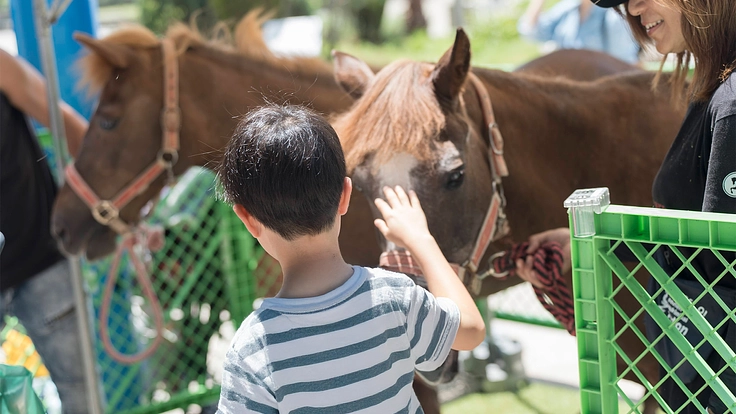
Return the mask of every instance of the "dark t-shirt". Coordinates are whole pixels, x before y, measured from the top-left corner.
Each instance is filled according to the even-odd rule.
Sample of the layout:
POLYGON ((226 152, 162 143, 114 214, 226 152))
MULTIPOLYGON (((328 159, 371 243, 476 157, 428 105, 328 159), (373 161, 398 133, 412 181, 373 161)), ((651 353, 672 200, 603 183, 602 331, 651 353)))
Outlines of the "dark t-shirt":
MULTIPOLYGON (((727 213, 736 213, 736 77, 730 76, 715 92, 709 102, 697 102, 690 105, 679 133, 664 160, 653 184, 653 199, 657 207, 672 209, 727 213)), ((696 259, 695 264, 701 275, 710 282, 720 275, 724 268, 720 261, 710 252, 704 252, 696 259)), ((736 288, 736 278, 728 275, 718 283, 722 286, 736 288)), ((679 261, 670 254, 666 258, 670 265, 679 267, 679 261)), ((681 249, 687 258, 693 250, 681 249)), ((735 258, 732 254, 724 254, 729 262, 735 258)), ((683 272, 682 277, 693 277, 687 272, 683 272)))
POLYGON ((56 244, 50 233, 50 215, 56 192, 56 186, 49 167, 33 133, 30 125, 24 114, 13 106, 4 94, 0 93, 0 230, 5 236, 6 244, 0 255, 0 290, 13 287, 51 266, 63 258, 57 249, 56 244))

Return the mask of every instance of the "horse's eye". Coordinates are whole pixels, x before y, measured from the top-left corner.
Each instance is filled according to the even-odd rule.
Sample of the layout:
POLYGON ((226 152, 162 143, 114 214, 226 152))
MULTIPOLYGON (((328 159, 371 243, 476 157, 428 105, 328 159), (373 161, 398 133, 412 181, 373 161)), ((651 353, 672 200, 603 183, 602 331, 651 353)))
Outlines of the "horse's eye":
POLYGON ((464 178, 464 168, 460 168, 449 173, 447 176, 445 184, 445 188, 449 190, 454 190, 458 188, 463 184, 464 178))
POLYGON ((118 122, 118 119, 113 119, 104 117, 100 117, 98 122, 99 122, 100 127, 104 130, 111 130, 115 128, 118 122))

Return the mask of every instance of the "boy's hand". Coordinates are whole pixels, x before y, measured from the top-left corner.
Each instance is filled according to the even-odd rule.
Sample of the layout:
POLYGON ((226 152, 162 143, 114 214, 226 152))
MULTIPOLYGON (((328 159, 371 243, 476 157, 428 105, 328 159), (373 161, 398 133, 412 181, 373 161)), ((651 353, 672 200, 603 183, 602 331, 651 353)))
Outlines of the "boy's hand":
POLYGON ((415 192, 410 190, 408 195, 399 185, 394 188, 384 187, 385 200, 377 198, 374 202, 384 219, 374 219, 374 224, 384 236, 388 240, 403 248, 411 250, 408 244, 430 236, 425 215, 415 192))

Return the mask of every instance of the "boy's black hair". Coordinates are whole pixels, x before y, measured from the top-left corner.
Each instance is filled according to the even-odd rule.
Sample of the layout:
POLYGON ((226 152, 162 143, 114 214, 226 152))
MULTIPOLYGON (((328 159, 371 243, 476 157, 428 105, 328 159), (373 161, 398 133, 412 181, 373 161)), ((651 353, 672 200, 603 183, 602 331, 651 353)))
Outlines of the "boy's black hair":
POLYGON ((333 226, 342 193, 346 169, 343 152, 337 134, 325 118, 304 107, 270 105, 251 111, 240 121, 227 147, 218 172, 226 199, 231 203, 240 204, 261 223, 289 241, 303 235, 317 235, 333 226))

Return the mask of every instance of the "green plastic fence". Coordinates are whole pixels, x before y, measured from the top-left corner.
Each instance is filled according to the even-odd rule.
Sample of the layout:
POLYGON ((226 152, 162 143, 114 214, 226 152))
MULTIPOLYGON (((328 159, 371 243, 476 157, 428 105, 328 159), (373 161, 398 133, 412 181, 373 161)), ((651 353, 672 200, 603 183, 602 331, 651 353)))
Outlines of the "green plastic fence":
MULTIPOLYGON (((245 317, 250 313, 257 298, 273 295, 279 289, 281 272, 277 262, 264 252, 227 205, 215 198, 215 174, 201 168, 192 168, 183 175, 152 209, 147 222, 165 228, 165 246, 157 252, 138 251, 148 267, 155 292, 163 308, 165 327, 162 344, 153 355, 139 363, 128 365, 114 361, 101 346, 98 317, 104 285, 111 259, 91 263, 83 262, 82 269, 88 297, 94 311, 93 331, 105 413, 159 413, 196 404, 202 406, 216 403, 220 392, 218 384, 224 353, 234 332, 245 317)), ((135 354, 149 347, 155 333, 151 308, 141 291, 128 257, 124 257, 113 297, 108 325, 112 343, 122 353, 135 354)), ((40 131, 39 139, 55 174, 52 137, 45 131, 40 131)), ((14 318, 6 318, 2 332, 22 328, 14 318)), ((29 353, 34 350, 31 345, 22 352, 29 353)))
MULTIPOLYGON (((233 333, 251 310, 255 299, 273 294, 278 289, 280 270, 277 263, 266 254, 248 233, 229 207, 214 197, 215 180, 212 172, 194 167, 184 174, 156 206, 147 223, 162 225, 166 230, 164 249, 154 253, 141 252, 147 263, 155 291, 164 311, 165 330, 163 343, 152 356, 137 364, 127 365, 112 360, 98 343, 98 368, 102 374, 107 413, 151 413, 186 407, 191 404, 205 405, 215 403, 219 397, 219 378, 223 357, 233 333)), ((129 265, 119 276, 109 321, 112 342, 122 352, 133 354, 145 349, 152 342, 155 331, 150 307, 141 292, 129 265)), ((85 265, 85 276, 96 315, 99 311, 108 263, 85 265)), ((100 325, 95 321, 96 333, 100 325)))
POLYGON ((581 407, 584 414, 610 414, 619 412, 619 398, 629 406, 629 413, 641 413, 644 398, 636 402, 628 398, 619 385, 625 376, 635 376, 646 388, 645 396, 657 399, 665 413, 676 413, 682 407, 670 407, 657 391, 666 378, 672 378, 702 413, 707 409, 695 400, 699 394, 712 391, 732 412, 736 412, 736 399, 733 394, 734 384, 724 384, 721 375, 728 370, 736 371, 735 344, 726 342, 717 331, 728 323, 736 324, 736 310, 729 308, 713 289, 695 270, 691 262, 695 256, 703 251, 712 251, 726 269, 717 280, 736 277, 735 263, 724 258, 736 249, 736 216, 610 205, 600 214, 594 214, 595 235, 590 237, 572 237, 573 277, 581 391, 581 407), (669 318, 647 292, 648 272, 661 287, 653 296, 664 291, 681 309, 679 316, 669 318), (686 267, 703 286, 705 292, 691 302, 674 282, 674 278, 686 267), (658 265, 653 256, 655 249, 668 245, 683 264, 672 278, 658 265), (712 296, 727 316, 711 325, 696 307, 704 295, 712 296), (654 346, 665 336, 669 337, 683 355, 682 361, 670 367, 654 346), (678 370, 685 363, 690 364, 705 381, 705 385, 691 393, 677 376, 678 370), (707 344, 727 363, 715 373, 698 351, 707 344), (665 374, 655 381, 649 381, 643 372, 645 360, 655 361, 665 374), (627 245, 638 261, 635 266, 625 266, 613 251, 627 245), (682 321, 696 327, 703 339, 691 344, 683 334, 682 321), (647 314, 663 332, 650 341, 642 323, 647 314), (681 247, 692 248, 692 255, 682 254, 681 247), (623 305, 632 298, 636 300, 636 307, 623 305), (627 352, 623 349, 640 348, 638 353, 627 352), (645 277, 635 277, 638 271, 645 271, 645 277))

